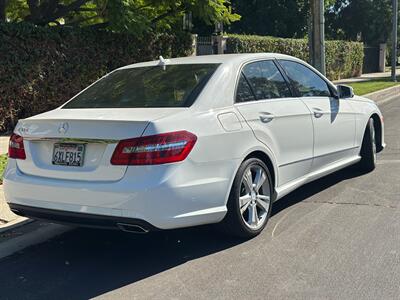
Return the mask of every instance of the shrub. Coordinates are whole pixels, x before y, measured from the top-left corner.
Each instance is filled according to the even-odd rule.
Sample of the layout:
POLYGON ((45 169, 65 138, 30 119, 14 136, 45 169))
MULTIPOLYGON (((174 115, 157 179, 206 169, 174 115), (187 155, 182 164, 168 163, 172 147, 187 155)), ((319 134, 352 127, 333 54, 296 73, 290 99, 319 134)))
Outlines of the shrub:
POLYGON ((2 23, 0 27, 0 132, 12 130, 18 119, 23 118, 55 108, 70 98, 82 89, 106 73, 121 66, 138 62, 156 59, 160 54, 165 57, 186 56, 191 53, 191 36, 185 33, 174 35, 167 34, 151 35, 138 39, 130 35, 80 28, 37 27, 30 24, 12 24, 2 23))
MULTIPOLYGON (((264 36, 244 35, 229 35, 227 42, 227 53, 243 53, 266 52, 282 53, 296 57, 309 62, 308 41, 305 39, 288 39, 264 36)), ((338 41, 326 41, 326 62, 327 76, 332 80, 357 76, 361 76, 364 53, 363 50, 363 44, 358 42, 338 41)))

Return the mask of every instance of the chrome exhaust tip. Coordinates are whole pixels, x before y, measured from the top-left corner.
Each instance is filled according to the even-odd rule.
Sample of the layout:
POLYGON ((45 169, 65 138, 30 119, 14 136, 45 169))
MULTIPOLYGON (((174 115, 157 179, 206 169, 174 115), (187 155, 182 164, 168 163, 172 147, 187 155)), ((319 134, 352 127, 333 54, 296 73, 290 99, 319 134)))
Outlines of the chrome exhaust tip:
POLYGON ((149 232, 150 231, 138 225, 133 224, 117 223, 117 227, 121 230, 125 232, 134 233, 144 234, 149 232))

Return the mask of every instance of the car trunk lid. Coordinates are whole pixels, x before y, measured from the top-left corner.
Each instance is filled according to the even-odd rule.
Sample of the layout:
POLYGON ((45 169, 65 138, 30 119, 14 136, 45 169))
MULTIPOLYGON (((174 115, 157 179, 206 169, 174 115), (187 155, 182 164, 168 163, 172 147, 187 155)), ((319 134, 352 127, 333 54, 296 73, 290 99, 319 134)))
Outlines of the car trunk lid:
POLYGON ((149 123, 163 117, 185 110, 185 108, 171 108, 165 109, 154 108, 150 109, 142 108, 136 109, 59 109, 20 121, 17 126, 15 132, 23 136, 26 155, 26 160, 17 160, 18 167, 24 174, 59 179, 93 181, 116 181, 121 179, 124 175, 127 167, 112 165, 110 159, 119 140, 141 136, 149 123), (82 166, 64 165, 58 165, 59 161, 54 161, 55 150, 68 149, 76 150, 75 146, 83 146, 83 162, 82 166))

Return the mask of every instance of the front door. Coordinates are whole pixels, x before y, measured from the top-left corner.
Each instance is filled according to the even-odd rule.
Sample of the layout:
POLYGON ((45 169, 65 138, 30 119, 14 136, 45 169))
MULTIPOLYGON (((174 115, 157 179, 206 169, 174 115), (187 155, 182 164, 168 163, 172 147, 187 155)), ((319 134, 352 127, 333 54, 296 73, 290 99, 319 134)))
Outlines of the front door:
POLYGON ((349 157, 354 156, 357 150, 355 146, 355 116, 350 102, 344 99, 339 99, 333 95, 326 81, 311 69, 304 65, 293 61, 285 60, 281 60, 280 63, 292 81, 292 83, 298 91, 302 100, 307 106, 311 113, 314 127, 314 158, 312 168, 313 172, 322 168, 322 167, 349 157))
POLYGON ((313 132, 312 117, 310 112, 302 100, 293 96, 288 85, 273 60, 264 60, 250 63, 244 66, 241 72, 237 90, 235 106, 245 119, 253 131, 257 139, 267 146, 274 153, 279 171, 278 186, 282 185, 307 174, 310 170, 312 161, 313 141, 313 132))

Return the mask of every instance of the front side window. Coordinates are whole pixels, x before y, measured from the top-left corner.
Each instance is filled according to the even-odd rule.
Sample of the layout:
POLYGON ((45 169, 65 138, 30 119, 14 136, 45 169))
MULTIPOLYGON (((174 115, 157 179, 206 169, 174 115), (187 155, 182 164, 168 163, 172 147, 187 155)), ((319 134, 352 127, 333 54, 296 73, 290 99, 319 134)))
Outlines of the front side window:
POLYGON ((291 93, 287 84, 281 73, 272 60, 262 61, 247 64, 242 71, 238 86, 237 97, 236 101, 238 102, 258 100, 265 99, 269 99, 291 97, 291 93), (246 97, 240 96, 246 91, 246 97), (247 93, 252 93, 252 96, 248 96, 247 93))
POLYGON ((118 70, 111 73, 93 85, 66 104, 62 108, 68 109, 75 108, 140 108, 163 107, 187 107, 193 104, 195 100, 219 65, 220 64, 182 64, 178 65, 173 65, 146 67, 142 67, 118 70))
POLYGON ((316 97, 314 96, 330 97, 331 93, 327 84, 322 78, 313 71, 305 66, 299 63, 291 61, 285 60, 279 60, 280 63, 287 73, 292 82, 292 83, 299 92, 302 97, 316 97))

